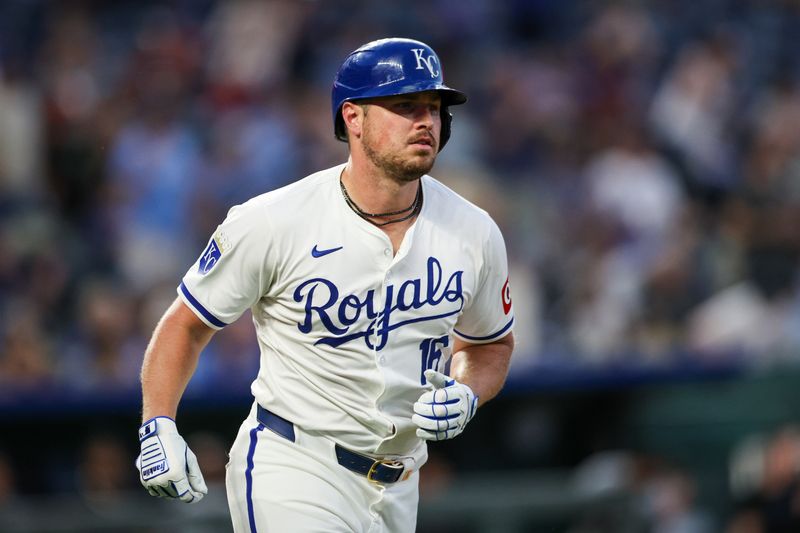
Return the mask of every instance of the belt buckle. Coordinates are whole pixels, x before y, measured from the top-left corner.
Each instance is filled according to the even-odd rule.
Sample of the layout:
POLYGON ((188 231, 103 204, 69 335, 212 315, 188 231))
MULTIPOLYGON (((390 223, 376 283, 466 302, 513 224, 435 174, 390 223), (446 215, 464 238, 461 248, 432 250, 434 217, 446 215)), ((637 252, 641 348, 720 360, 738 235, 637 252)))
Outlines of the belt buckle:
POLYGON ((396 469, 402 472, 405 466, 402 462, 396 460, 390 459, 380 459, 374 461, 366 475, 369 482, 376 483, 381 483, 381 481, 373 478, 373 475, 377 472, 377 468, 381 465, 391 468, 396 469))

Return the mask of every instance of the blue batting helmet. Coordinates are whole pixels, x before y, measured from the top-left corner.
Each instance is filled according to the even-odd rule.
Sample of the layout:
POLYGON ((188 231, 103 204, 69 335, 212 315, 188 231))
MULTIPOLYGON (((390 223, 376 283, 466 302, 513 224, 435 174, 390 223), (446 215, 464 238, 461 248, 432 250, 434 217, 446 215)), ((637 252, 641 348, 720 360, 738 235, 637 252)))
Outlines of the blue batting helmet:
POLYGON ((465 103, 467 99, 465 94, 446 86, 443 81, 442 68, 438 56, 427 44, 415 40, 402 38, 388 38, 370 42, 350 53, 337 72, 332 89, 332 107, 335 137, 346 142, 347 136, 341 110, 344 102, 379 97, 415 93, 434 90, 440 92, 442 105, 441 120, 440 151, 449 138, 452 116, 447 107, 465 103))

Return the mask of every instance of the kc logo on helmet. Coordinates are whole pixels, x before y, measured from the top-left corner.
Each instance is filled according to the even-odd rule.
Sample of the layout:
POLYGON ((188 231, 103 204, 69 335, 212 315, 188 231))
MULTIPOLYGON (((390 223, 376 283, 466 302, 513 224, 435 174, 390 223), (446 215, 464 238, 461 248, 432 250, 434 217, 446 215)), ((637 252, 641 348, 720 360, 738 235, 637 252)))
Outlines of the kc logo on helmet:
POLYGON ((422 70, 424 66, 429 72, 432 78, 436 78, 441 73, 437 70, 438 62, 437 57, 431 53, 427 58, 422 56, 425 50, 421 48, 411 49, 414 54, 417 63, 416 70, 422 70))

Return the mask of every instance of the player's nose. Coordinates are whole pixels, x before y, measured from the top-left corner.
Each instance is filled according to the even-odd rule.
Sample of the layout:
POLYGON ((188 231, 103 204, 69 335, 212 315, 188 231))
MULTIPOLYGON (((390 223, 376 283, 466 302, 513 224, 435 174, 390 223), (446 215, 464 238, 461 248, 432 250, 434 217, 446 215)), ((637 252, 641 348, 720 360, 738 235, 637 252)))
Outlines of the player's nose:
POLYGON ((416 119, 417 123, 430 129, 433 127, 434 121, 434 116, 438 116, 438 109, 433 106, 425 104, 422 104, 416 107, 416 119))

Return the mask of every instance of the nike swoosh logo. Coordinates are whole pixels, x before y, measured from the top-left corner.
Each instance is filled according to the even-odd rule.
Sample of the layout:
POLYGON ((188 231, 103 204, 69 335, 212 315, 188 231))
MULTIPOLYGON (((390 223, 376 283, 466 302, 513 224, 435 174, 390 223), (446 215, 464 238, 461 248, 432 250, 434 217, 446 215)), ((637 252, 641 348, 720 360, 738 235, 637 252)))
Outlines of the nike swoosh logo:
POLYGON ((337 251, 343 248, 343 246, 341 246, 334 248, 319 250, 316 245, 312 248, 311 255, 316 258, 322 257, 329 254, 337 251))

